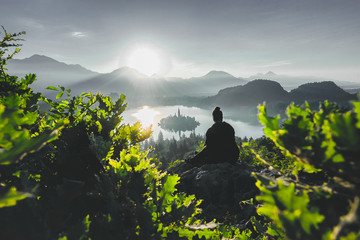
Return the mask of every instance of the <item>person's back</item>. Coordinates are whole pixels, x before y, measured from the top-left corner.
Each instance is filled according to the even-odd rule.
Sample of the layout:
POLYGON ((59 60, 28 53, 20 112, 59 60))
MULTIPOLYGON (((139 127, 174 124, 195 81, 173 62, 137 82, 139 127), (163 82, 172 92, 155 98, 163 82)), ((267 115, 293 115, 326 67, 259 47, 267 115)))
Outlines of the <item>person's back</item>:
POLYGON ((235 132, 232 126, 226 122, 216 122, 208 130, 206 134, 206 140, 205 144, 208 149, 210 153, 211 158, 211 162, 234 162, 238 159, 239 151, 238 147, 235 141, 235 132))
POLYGON ((226 162, 235 163, 239 156, 239 149, 235 141, 235 132, 233 128, 229 123, 223 122, 223 116, 221 111, 219 107, 216 107, 213 112, 213 119, 215 123, 210 127, 206 133, 206 137, 205 148, 188 162, 197 165, 205 164, 210 163, 217 163, 226 162))

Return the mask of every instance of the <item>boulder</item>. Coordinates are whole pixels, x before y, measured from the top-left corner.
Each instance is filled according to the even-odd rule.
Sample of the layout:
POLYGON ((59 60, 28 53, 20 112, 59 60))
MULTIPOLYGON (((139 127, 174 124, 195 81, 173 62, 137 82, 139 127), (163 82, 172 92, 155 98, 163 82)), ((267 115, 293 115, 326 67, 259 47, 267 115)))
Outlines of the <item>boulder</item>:
POLYGON ((244 204, 243 201, 249 200, 257 195, 259 191, 255 185, 256 179, 251 173, 260 171, 249 165, 237 163, 237 164, 224 163, 212 164, 206 164, 199 167, 193 166, 191 164, 184 162, 172 169, 171 172, 180 175, 180 182, 177 186, 178 192, 184 192, 188 194, 194 194, 197 199, 203 199, 203 203, 199 206, 203 209, 202 216, 206 221, 210 221, 213 219, 223 220, 230 217, 233 218, 235 217, 237 222, 248 221, 252 216, 256 215, 255 207, 251 204, 244 204))

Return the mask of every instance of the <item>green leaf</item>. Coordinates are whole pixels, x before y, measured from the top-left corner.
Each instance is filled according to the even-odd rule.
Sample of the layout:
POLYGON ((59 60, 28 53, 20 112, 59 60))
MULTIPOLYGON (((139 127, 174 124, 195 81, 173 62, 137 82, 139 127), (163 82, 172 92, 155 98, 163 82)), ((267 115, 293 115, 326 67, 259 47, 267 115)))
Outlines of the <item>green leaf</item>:
POLYGON ((278 180, 275 188, 273 185, 266 186, 262 185, 258 180, 257 185, 263 194, 255 198, 263 203, 263 207, 258 208, 257 212, 273 219, 276 224, 284 228, 284 226, 296 228, 300 224, 304 232, 309 235, 311 234, 311 227, 318 228, 318 224, 324 220, 324 216, 320 214, 317 208, 311 206, 309 197, 306 190, 299 191, 295 189, 295 183, 290 183, 289 185, 285 185, 283 181, 278 180))
POLYGON ((354 107, 354 111, 356 115, 357 121, 356 126, 359 130, 360 128, 360 101, 355 101, 357 102, 353 102, 354 107))
POLYGON ((19 95, 15 94, 14 95, 10 95, 10 96, 5 98, 4 104, 6 107, 7 108, 11 108, 15 109, 20 108, 20 105, 22 105, 24 101, 24 99, 22 99, 19 95))
POLYGON ((56 97, 56 99, 58 99, 62 97, 64 93, 65 92, 59 92, 56 97))
POLYGON ((29 193, 18 193, 15 187, 11 187, 7 193, 3 196, 0 197, 0 208, 4 207, 8 207, 15 206, 17 202, 17 201, 22 200, 28 197, 33 196, 29 193))
POLYGON ((261 105, 259 106, 258 107, 259 112, 258 116, 261 123, 265 126, 264 131, 265 135, 269 137, 271 139, 275 139, 275 133, 278 129, 279 131, 279 120, 280 116, 274 117, 269 117, 267 114, 266 110, 265 105, 261 105))
POLYGON ((357 149, 360 144, 360 136, 355 125, 354 119, 352 116, 351 112, 347 112, 347 113, 339 115, 340 114, 331 114, 330 119, 331 119, 330 124, 329 122, 332 132, 332 133, 336 138, 336 142, 342 147, 351 149, 357 149))
POLYGON ((181 178, 177 175, 168 175, 166 178, 166 182, 165 182, 163 187, 163 191, 168 193, 172 193, 177 190, 176 189, 175 187, 180 179, 181 178))
POLYGON ((59 91, 59 89, 53 86, 49 86, 45 88, 49 90, 59 91))
POLYGON ((84 229, 85 233, 88 233, 89 231, 90 226, 91 222, 89 219, 89 213, 83 220, 84 229))
POLYGON ((28 85, 34 82, 35 80, 36 82, 36 75, 34 74, 29 74, 27 75, 26 75, 24 80, 22 81, 27 85, 28 85))
POLYGON ((45 145, 47 143, 54 140, 58 137, 58 133, 57 131, 53 131, 53 132, 49 134, 45 134, 45 133, 33 138, 29 138, 28 135, 24 135, 23 133, 20 133, 15 140, 14 140, 11 148, 7 150, 3 150, 0 154, 0 164, 6 164, 4 165, 10 164, 22 158, 28 154, 26 153, 32 152, 39 149, 45 145))

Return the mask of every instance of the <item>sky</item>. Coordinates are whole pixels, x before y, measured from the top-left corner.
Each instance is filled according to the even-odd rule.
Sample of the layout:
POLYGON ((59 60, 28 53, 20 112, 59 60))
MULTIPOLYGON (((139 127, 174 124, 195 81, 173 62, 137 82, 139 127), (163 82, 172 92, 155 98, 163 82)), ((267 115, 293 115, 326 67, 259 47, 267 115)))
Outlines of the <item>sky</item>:
POLYGON ((360 0, 186 0, 131 0, 127 1, 119 0, 13 0, 2 4, 0 11, 0 25, 4 26, 8 32, 26 31, 22 48, 16 58, 25 58, 35 54, 45 55, 69 64, 79 64, 91 70, 99 72, 109 72, 140 60, 133 55, 141 49, 152 52, 153 59, 148 59, 153 64, 158 64, 158 73, 170 77, 192 77, 201 76, 212 70, 220 70, 225 71, 237 77, 247 77, 254 74, 272 71, 278 74, 296 76, 312 76, 337 80, 360 82, 360 0))

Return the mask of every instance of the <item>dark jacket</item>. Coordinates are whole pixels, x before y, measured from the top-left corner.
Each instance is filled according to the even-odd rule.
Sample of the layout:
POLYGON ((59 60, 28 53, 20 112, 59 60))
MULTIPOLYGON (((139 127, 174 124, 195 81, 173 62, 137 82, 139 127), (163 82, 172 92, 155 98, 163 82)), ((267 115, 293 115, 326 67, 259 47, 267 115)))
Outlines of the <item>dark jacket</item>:
POLYGON ((205 145, 208 152, 208 157, 210 157, 211 161, 220 162, 234 162, 238 159, 239 153, 239 149, 236 143, 235 138, 235 132, 232 126, 225 122, 216 122, 207 130, 206 135, 206 140, 205 145))

